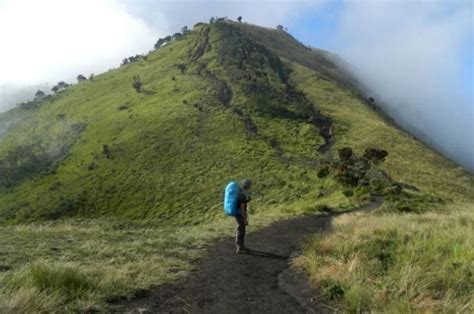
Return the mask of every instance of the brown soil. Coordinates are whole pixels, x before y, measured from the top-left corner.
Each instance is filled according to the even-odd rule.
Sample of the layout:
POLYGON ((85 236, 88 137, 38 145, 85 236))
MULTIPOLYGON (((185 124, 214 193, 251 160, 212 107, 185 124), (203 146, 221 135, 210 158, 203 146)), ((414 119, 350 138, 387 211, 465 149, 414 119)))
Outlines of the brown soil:
MULTIPOLYGON (((276 222, 269 226, 254 232, 250 232, 246 237, 246 244, 253 250, 248 254, 235 254, 234 237, 221 238, 210 246, 205 256, 198 261, 194 271, 187 277, 177 282, 163 285, 142 293, 138 296, 131 300, 122 300, 111 305, 111 311, 122 313, 259 313, 290 313, 325 312, 325 309, 309 300, 311 293, 300 294, 300 286, 293 281, 290 286, 287 280, 282 280, 282 274, 288 267, 288 261, 290 254, 298 249, 298 245, 305 236, 312 234, 330 231, 332 218, 341 213, 305 216, 276 222)), ((375 197, 372 202, 351 211, 370 210, 379 206, 384 200, 380 197, 375 197)))

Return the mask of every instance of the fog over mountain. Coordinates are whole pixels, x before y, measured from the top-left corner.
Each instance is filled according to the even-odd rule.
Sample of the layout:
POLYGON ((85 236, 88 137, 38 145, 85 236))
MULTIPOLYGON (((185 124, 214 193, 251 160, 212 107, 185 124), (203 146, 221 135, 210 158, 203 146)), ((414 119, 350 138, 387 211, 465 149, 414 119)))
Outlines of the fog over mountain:
MULTIPOLYGON (((382 2, 375 4, 368 2, 347 2, 341 13, 339 27, 334 40, 339 54, 352 65, 354 71, 362 81, 372 89, 376 100, 400 125, 424 141, 470 169, 474 171, 474 108, 472 80, 472 69, 463 69, 466 65, 463 59, 466 42, 472 41, 474 25, 472 12, 472 2, 454 2, 447 12, 442 2, 425 3, 417 2, 405 2, 401 5, 394 2, 382 2), (459 75, 464 72, 471 73, 470 84, 459 79, 459 75)), ((468 54, 472 58, 472 45, 468 54)))
MULTIPOLYGON (((418 137, 469 169, 474 170, 474 109, 472 87, 460 79, 460 73, 470 73, 472 86, 472 69, 465 69, 466 44, 472 43, 473 13, 471 1, 420 2, 416 1, 342 1, 334 12, 328 12, 336 22, 330 47, 320 47, 333 50, 353 66, 353 70, 371 90, 376 101, 402 126, 418 137)), ((117 66, 122 58, 139 53, 146 53, 159 37, 179 31, 182 26, 208 20, 212 16, 228 16, 234 19, 240 15, 248 22, 273 27, 278 24, 288 26, 290 31, 298 26, 299 19, 312 13, 327 10, 333 3, 329 1, 230 1, 222 2, 198 0, 190 1, 137 1, 115 0, 94 1, 90 0, 66 2, 57 0, 34 1, 20 0, 0 0, 0 36, 5 46, 14 48, 0 50, 0 111, 13 106, 17 98, 11 96, 19 91, 10 86, 29 86, 44 82, 53 84, 60 80, 74 82, 77 74, 98 73, 117 66)))

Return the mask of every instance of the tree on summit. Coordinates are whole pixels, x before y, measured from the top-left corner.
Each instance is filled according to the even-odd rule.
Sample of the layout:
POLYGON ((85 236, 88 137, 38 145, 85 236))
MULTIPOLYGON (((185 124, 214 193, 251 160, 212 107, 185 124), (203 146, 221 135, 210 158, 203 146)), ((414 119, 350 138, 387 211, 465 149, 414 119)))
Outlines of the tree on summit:
POLYGON ((237 19, 240 24, 242 22, 242 18, 240 15, 237 19))
POLYGON ((64 90, 70 86, 70 85, 64 82, 65 81, 62 81, 58 82, 54 87, 53 85, 52 91, 56 93, 62 90, 64 90))
POLYGON ((185 35, 189 33, 190 32, 188 28, 188 26, 183 26, 181 30, 182 35, 185 35))
POLYGON ((155 43, 154 48, 157 49, 158 49, 163 46, 166 42, 165 38, 159 38, 157 42, 155 43))
POLYGON ((44 97, 45 97, 45 93, 43 91, 39 90, 35 93, 35 99, 40 99, 44 97))
POLYGON ((77 76, 77 81, 80 82, 86 80, 86 77, 84 75, 80 74, 77 76))

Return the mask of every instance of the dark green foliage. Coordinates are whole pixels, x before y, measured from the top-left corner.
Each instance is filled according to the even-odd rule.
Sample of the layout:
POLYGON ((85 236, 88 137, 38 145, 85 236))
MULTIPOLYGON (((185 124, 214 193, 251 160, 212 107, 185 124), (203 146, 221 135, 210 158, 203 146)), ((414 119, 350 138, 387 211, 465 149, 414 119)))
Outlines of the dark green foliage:
POLYGON ((108 159, 111 159, 112 157, 112 152, 109 146, 110 145, 104 144, 103 145, 103 151, 102 151, 104 156, 108 159))
POLYGON ((367 148, 364 153, 363 156, 363 158, 367 159, 368 161, 373 163, 376 164, 383 162, 385 158, 388 154, 389 153, 385 150, 376 149, 372 148, 367 148))
POLYGON ((195 24, 194 23, 193 29, 197 28, 197 27, 205 25, 205 23, 199 22, 195 24))
POLYGON ((80 82, 86 80, 86 77, 81 74, 80 73, 77 77, 77 81, 80 82))
POLYGON ((339 282, 329 281, 331 282, 324 282, 325 294, 326 295, 328 296, 330 300, 337 300, 343 298, 345 293, 344 289, 341 284, 337 283, 339 282))
POLYGON ((181 30, 181 32, 183 36, 188 34, 190 31, 187 26, 183 26, 181 30))
POLYGON ((329 167, 328 165, 324 165, 322 166, 321 166, 317 172, 317 174, 318 178, 322 178, 326 177, 329 173, 330 172, 329 167))
POLYGON ((176 64, 176 67, 180 70, 181 74, 185 74, 186 68, 187 68, 186 64, 178 63, 180 64, 176 64))
POLYGON ((155 49, 159 49, 165 42, 164 38, 159 38, 157 42, 155 43, 154 47, 155 49))
POLYGON ((388 152, 372 148, 367 149, 362 157, 355 156, 351 147, 345 147, 338 150, 339 160, 332 163, 330 168, 332 168, 334 172, 335 178, 345 185, 353 187, 360 186, 368 186, 370 190, 374 192, 376 191, 380 192, 383 191, 387 192, 387 189, 395 184, 390 177, 385 171, 378 169, 375 165, 383 161, 388 152))
POLYGON ((141 81, 140 76, 136 75, 132 77, 134 78, 133 79, 132 86, 137 92, 141 92, 142 90, 142 85, 143 85, 141 81))
POLYGON ((354 194, 353 190, 344 190, 343 193, 346 197, 352 197, 354 194))
POLYGON ((320 212, 327 213, 329 213, 333 212, 333 209, 329 206, 326 204, 319 204, 315 206, 315 211, 320 212))
POLYGON ((44 97, 45 95, 45 93, 43 91, 39 90, 35 93, 35 99, 40 99, 44 97))
POLYGON ((344 162, 349 162, 351 159, 353 155, 353 152, 351 148, 349 147, 345 147, 338 150, 339 159, 344 162))
POLYGON ((53 85, 52 91, 56 93, 63 90, 67 89, 70 85, 64 82, 65 81, 62 81, 58 82, 54 87, 53 85))
POLYGON ((125 65, 131 63, 136 62, 142 59, 142 60, 146 60, 146 56, 141 55, 137 54, 138 55, 128 57, 123 59, 121 65, 125 65))
POLYGON ((25 178, 44 170, 48 168, 54 160, 38 145, 36 146, 17 146, 6 154, 0 161, 0 186, 9 187, 24 179, 25 178))
POLYGON ((400 188, 398 193, 391 193, 387 195, 387 200, 391 205, 389 209, 396 212, 411 213, 423 213, 429 211, 435 210, 440 208, 440 206, 446 203, 443 199, 433 196, 429 195, 419 192, 411 192, 400 188))
POLYGON ((86 204, 86 199, 82 197, 77 199, 73 199, 61 197, 58 205, 54 209, 43 214, 43 218, 53 220, 63 217, 71 216, 78 213, 86 204))
POLYGON ((39 141, 34 144, 28 145, 18 145, 7 151, 0 159, 0 186, 7 187, 11 187, 16 185, 23 180, 34 177, 36 175, 42 174, 46 175, 47 171, 53 171, 58 162, 65 157, 69 149, 80 135, 86 128, 85 123, 73 123, 66 128, 62 137, 53 142, 43 142, 39 141))

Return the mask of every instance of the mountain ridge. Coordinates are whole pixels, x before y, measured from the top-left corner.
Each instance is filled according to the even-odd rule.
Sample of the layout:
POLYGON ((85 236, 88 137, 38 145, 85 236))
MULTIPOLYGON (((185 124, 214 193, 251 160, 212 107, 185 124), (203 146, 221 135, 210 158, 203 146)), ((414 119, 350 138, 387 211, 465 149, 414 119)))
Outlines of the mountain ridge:
MULTIPOLYGON (((356 104, 351 110, 362 111, 365 118, 384 120, 380 113, 372 113, 360 93, 354 91, 357 83, 350 83, 349 75, 327 57, 328 53, 309 49, 283 31, 266 29, 248 24, 226 21, 197 26, 193 31, 172 41, 148 55, 67 89, 32 111, 27 119, 11 130, 0 145, 3 178, 14 178, 0 186, 0 213, 4 221, 29 221, 37 219, 52 219, 72 215, 94 217, 109 213, 124 217, 169 219, 187 215, 180 210, 189 206, 189 199, 205 196, 202 202, 211 206, 205 211, 212 218, 218 205, 220 188, 229 177, 250 176, 262 183, 262 204, 281 198, 278 190, 283 189, 292 203, 308 196, 308 204, 320 201, 310 186, 319 184, 313 167, 291 164, 290 160, 305 160, 314 165, 327 158, 332 159, 335 153, 317 152, 318 148, 334 144, 336 149, 342 149, 342 143, 361 152, 367 147, 384 147, 383 140, 374 138, 362 145, 354 138, 350 141, 344 139, 349 120, 334 115, 335 110, 347 111, 345 103, 356 104), (286 168, 297 168, 308 181, 301 186, 286 168), (140 76, 143 86, 141 93, 132 89, 130 76, 140 76), (199 183, 211 173, 219 179, 219 184, 199 183), (313 86, 322 86, 319 96, 309 97, 313 86), (271 165, 268 173, 262 172, 261 163, 271 165), (302 77, 313 77, 311 85, 301 81, 302 77), (21 159, 23 164, 15 166, 15 158, 21 159), (296 56, 288 55, 289 46, 296 56), (182 169, 174 173, 170 169, 182 169)), ((359 202, 337 194, 342 190, 335 181, 329 180, 330 192, 339 202, 334 205, 350 206, 359 202)), ((411 169, 396 179, 418 186, 422 181, 409 174, 411 169)), ((409 136, 400 135, 399 143, 410 141, 409 136)), ((402 154, 398 154, 396 171, 400 170, 402 154)), ((437 187, 427 193, 441 193, 437 187)), ((388 165, 393 160, 389 150, 388 165)), ((389 121, 381 124, 391 127, 389 121)), ((470 177, 461 170, 461 176, 470 177)), ((195 210, 204 210, 200 204, 195 210)), ((384 167, 389 173, 395 170, 384 167)))

